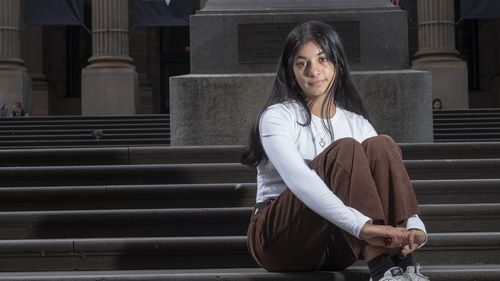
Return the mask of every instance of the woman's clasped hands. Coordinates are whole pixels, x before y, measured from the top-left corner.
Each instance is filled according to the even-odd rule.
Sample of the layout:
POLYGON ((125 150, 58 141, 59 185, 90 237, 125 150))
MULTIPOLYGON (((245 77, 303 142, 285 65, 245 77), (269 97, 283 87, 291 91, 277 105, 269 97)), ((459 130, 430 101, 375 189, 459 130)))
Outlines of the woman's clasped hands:
POLYGON ((402 227, 396 227, 385 225, 378 225, 367 223, 362 228, 360 234, 360 238, 370 245, 380 247, 391 249, 399 248, 400 253, 399 254, 403 256, 407 256, 416 250, 420 245, 426 241, 426 235, 423 231, 416 229, 412 229, 408 230, 402 227))

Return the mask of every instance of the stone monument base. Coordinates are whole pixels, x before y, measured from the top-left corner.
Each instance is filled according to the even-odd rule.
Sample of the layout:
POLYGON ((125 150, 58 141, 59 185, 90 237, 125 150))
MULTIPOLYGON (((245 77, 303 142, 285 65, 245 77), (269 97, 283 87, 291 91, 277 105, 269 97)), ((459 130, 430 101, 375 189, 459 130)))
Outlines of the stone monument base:
POLYGON ((433 99, 441 99, 442 109, 462 109, 469 108, 468 91, 467 66, 466 62, 456 59, 451 59, 447 60, 429 60, 421 61, 417 60, 413 62, 412 69, 428 71, 432 73, 432 77, 433 81, 432 86, 433 99))
MULTIPOLYGON (((250 127, 256 119, 271 90, 274 79, 274 74, 268 73, 260 74, 192 74, 170 78, 171 132, 171 144, 175 146, 196 145, 233 145, 246 144, 250 127)), ((428 72, 409 70, 398 70, 396 71, 375 71, 353 72, 353 79, 371 115, 371 121, 378 133, 391 135, 397 142, 433 142, 431 77, 428 72)))
POLYGON ((28 74, 24 69, 20 68, 18 69, 0 69, 0 105, 5 103, 10 113, 13 108, 13 104, 18 101, 22 103, 24 109, 27 113, 31 114, 31 79, 28 74))
POLYGON ((82 95, 81 99, 82 107, 82 115, 116 115, 137 114, 136 106, 138 95, 138 78, 137 73, 133 67, 128 68, 87 68, 82 70, 82 95))

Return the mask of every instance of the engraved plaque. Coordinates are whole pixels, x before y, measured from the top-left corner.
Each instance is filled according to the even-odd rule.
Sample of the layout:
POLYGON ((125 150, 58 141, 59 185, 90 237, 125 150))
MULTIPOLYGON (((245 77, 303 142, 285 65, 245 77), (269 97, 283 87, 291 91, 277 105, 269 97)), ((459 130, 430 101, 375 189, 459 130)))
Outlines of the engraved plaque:
MULTIPOLYGON (((242 64, 277 64, 287 35, 299 23, 266 23, 264 24, 238 24, 238 61, 242 64)), ((350 62, 360 62, 360 43, 359 22, 327 22, 334 28, 341 38, 347 57, 350 62)))

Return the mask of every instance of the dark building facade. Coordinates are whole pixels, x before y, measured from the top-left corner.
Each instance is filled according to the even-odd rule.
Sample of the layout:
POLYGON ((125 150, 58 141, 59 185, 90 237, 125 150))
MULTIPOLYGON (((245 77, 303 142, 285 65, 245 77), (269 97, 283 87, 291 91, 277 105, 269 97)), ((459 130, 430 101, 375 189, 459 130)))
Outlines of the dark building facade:
MULTIPOLYGON (((53 23, 29 22, 25 17, 32 1, 0 0, 0 46, 0 87, 0 103, 4 102, 9 105, 18 100, 23 101, 32 115, 73 115, 169 113, 169 77, 190 73, 189 25, 170 22, 154 22, 155 17, 160 21, 165 18, 154 14, 147 14, 155 11, 138 8, 137 3, 150 1, 120 0, 88 0, 74 1, 75 5, 83 5, 75 21, 53 23), (130 110, 109 109, 110 105, 100 108, 101 104, 107 104, 110 100, 101 100, 101 91, 110 95, 112 100, 120 100, 119 107, 130 107, 130 110), (13 83, 12 74, 20 82, 13 83), (153 18, 153 22, 145 21, 153 18)), ((500 16, 486 12, 492 10, 485 6, 470 8, 470 1, 458 0, 423 0, 391 1, 408 11, 409 57, 412 62, 429 55, 433 61, 443 55, 456 58, 465 63, 466 71, 466 103, 458 107, 500 107, 500 16), (446 38, 444 47, 438 42, 422 55, 423 32, 431 39, 441 29, 451 30, 454 37, 446 38), (419 22, 418 12, 437 17, 436 22, 441 25, 439 11, 444 15, 454 15, 452 20, 442 27, 422 31, 422 26, 430 22, 419 22)), ((191 14, 204 7, 206 0, 182 1, 189 2, 191 14)), ((436 98, 444 99, 443 108, 449 107, 446 101, 454 97, 444 96, 432 88, 436 98)), ((433 79, 443 88, 453 87, 442 79, 433 79)), ((175 5, 175 0, 167 1, 161 0, 160 5, 175 5)), ((499 5, 490 0, 489 5, 499 5)))

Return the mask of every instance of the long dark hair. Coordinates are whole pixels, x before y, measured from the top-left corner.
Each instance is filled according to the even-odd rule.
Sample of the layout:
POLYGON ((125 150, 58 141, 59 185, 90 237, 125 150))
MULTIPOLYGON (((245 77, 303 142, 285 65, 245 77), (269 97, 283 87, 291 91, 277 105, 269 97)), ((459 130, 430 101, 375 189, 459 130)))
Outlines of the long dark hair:
MULTIPOLYGON (((338 35, 330 25, 317 21, 311 21, 302 24, 296 27, 288 34, 284 48, 283 48, 274 83, 271 93, 268 99, 255 122, 250 131, 248 148, 242 153, 241 162, 246 165, 254 167, 258 165, 265 157, 265 153, 261 142, 259 130, 259 121, 262 114, 269 106, 288 101, 295 101, 302 105, 306 110, 307 116, 306 122, 301 126, 308 126, 311 121, 311 114, 302 90, 295 77, 293 67, 294 58, 299 49, 308 42, 314 42, 325 54, 328 59, 335 67, 335 77, 328 93, 322 105, 321 112, 323 116, 330 116, 330 104, 334 103, 342 108, 361 115, 368 119, 368 114, 356 89, 353 82, 348 68, 347 61, 341 41, 338 35)), ((323 125, 326 129, 333 140, 333 130, 330 123, 323 121, 323 125)))

